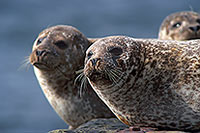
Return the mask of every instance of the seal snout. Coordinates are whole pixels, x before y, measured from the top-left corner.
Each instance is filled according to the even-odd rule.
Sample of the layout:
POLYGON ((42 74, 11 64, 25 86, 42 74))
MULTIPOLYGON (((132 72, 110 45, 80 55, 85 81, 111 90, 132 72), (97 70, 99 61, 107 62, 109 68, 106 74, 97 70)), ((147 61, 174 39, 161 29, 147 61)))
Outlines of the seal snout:
POLYGON ((91 62, 93 67, 94 67, 98 64, 96 63, 101 59, 99 58, 93 58, 95 59, 91 59, 90 62, 91 62))
POLYGON ((35 53, 37 57, 38 55, 38 57, 43 55, 43 54, 47 52, 44 50, 36 50, 35 53))
POLYGON ((194 32, 198 32, 200 29, 200 25, 196 25, 194 26, 190 26, 189 29, 194 32))
POLYGON ((84 72, 85 76, 91 79, 95 79, 101 77, 100 75, 102 74, 101 61, 102 63, 101 59, 102 60, 101 58, 92 58, 88 60, 85 66, 85 71, 84 72))
POLYGON ((193 34, 192 33, 191 38, 190 38, 187 40, 198 39, 200 38, 200 24, 199 24, 197 25, 196 25, 188 27, 193 34), (192 37, 192 35, 193 35, 193 36, 192 37))
POLYGON ((40 69, 47 70, 47 69, 52 68, 52 67, 57 65, 58 60, 54 61, 55 57, 56 58, 54 54, 50 53, 52 52, 48 50, 41 48, 43 49, 40 49, 38 48, 34 50, 31 54, 29 58, 31 64, 36 67, 40 69))

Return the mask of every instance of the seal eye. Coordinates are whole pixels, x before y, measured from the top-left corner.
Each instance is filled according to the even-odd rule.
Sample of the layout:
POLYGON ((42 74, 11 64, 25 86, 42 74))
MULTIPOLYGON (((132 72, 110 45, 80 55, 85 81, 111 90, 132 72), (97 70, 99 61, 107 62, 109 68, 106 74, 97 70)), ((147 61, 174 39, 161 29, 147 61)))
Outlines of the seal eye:
POLYGON ((200 19, 197 19, 196 22, 200 24, 200 19))
POLYGON ((113 48, 112 48, 108 50, 112 55, 117 56, 121 55, 123 52, 123 50, 119 47, 115 47, 113 48))
POLYGON ((93 54, 93 52, 91 51, 87 54, 88 58, 89 60, 93 54))
POLYGON ((173 23, 172 28, 177 28, 181 26, 181 22, 178 22, 174 24, 173 23))
POLYGON ((38 46, 41 42, 42 44, 42 41, 47 37, 42 37, 44 38, 40 38, 37 40, 37 44, 38 46))
POLYGON ((60 40, 61 41, 58 41, 54 43, 58 48, 63 49, 67 48, 68 47, 66 43, 64 41, 60 40))

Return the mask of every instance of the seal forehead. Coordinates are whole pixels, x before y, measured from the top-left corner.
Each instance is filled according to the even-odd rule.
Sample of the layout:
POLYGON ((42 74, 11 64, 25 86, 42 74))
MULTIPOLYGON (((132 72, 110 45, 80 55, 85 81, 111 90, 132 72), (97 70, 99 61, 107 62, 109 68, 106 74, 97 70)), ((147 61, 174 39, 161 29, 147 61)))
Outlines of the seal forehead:
POLYGON ((193 18, 199 17, 199 14, 195 12, 187 11, 189 12, 182 12, 174 13, 168 16, 167 16, 165 20, 168 21, 166 20, 170 21, 174 19, 188 20, 192 20, 190 19, 193 18))
POLYGON ((48 43, 56 43, 56 42, 61 40, 66 41, 66 43, 72 47, 79 47, 83 50, 88 47, 89 43, 89 42, 86 38, 80 31, 75 28, 71 26, 61 25, 56 25, 58 26, 51 27, 47 29, 46 29, 40 33, 37 40, 41 39, 39 38, 45 38, 43 37, 49 38, 47 39, 51 41, 48 43))
POLYGON ((119 47, 124 49, 125 51, 130 44, 130 38, 122 36, 112 36, 110 37, 106 37, 102 39, 100 39, 91 45, 88 49, 86 53, 88 53, 92 51, 92 52, 96 53, 100 53, 104 54, 110 50, 116 47, 119 47))
POLYGON ((200 15, 198 13, 189 11, 187 12, 182 12, 174 13, 166 17, 163 22, 161 27, 163 28, 167 25, 169 24, 167 23, 173 24, 173 23, 178 21, 182 22, 183 21, 187 21, 191 23, 196 22, 196 19, 199 18, 200 18, 200 15))
POLYGON ((75 28, 71 26, 63 25, 59 25, 51 27, 50 27, 42 31, 38 36, 42 37, 45 36, 50 35, 54 35, 60 32, 61 33, 65 36, 68 37, 72 37, 70 36, 75 35, 82 34, 80 31, 75 28))

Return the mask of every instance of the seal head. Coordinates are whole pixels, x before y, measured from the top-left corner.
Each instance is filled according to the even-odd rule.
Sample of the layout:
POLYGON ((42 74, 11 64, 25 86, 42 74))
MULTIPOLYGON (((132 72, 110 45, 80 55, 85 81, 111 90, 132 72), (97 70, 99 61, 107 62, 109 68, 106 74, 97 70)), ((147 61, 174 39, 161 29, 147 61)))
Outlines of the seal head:
POLYGON ((174 13, 166 17, 162 23, 160 27, 159 34, 159 39, 166 40, 179 40, 179 41, 195 39, 200 39, 200 16, 198 13, 190 11, 184 11, 182 12, 174 13))
MULTIPOLYGON (((130 38, 123 39, 125 40, 120 40, 121 37, 117 38, 108 37, 108 38, 97 41, 98 45, 99 46, 92 46, 87 50, 85 62, 85 67, 84 72, 87 77, 92 81, 96 82, 100 82, 103 81, 103 85, 115 85, 112 83, 117 83, 119 86, 119 80, 121 80, 122 79, 124 75, 123 75, 122 71, 126 71, 127 66, 131 63, 127 60, 131 58, 131 54, 130 51, 127 46, 128 45, 124 45, 129 39, 130 38)), ((137 59, 133 61, 137 62, 137 59)), ((136 64, 135 67, 137 67, 136 64)))

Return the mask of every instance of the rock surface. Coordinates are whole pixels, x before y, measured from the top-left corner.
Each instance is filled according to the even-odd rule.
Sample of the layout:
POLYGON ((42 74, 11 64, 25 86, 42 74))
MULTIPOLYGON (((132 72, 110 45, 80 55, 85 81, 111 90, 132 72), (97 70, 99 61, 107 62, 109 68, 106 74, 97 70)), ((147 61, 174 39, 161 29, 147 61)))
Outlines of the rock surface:
POLYGON ((111 119, 95 119, 88 122, 82 125, 78 128, 73 130, 65 129, 60 129, 51 131, 48 133, 82 133, 84 132, 89 133, 87 132, 92 133, 107 133, 107 132, 109 133, 116 132, 120 130, 124 130, 122 129, 127 128, 129 127, 127 126, 118 120, 119 119, 113 118, 109 118, 111 119))
POLYGON ((124 124, 117 119, 116 118, 113 118, 109 119, 95 119, 88 122, 82 125, 78 128, 73 130, 65 129, 59 129, 48 132, 51 133, 117 133, 115 132, 122 133, 185 133, 187 132, 177 131, 130 131, 130 130, 127 125, 124 124))

